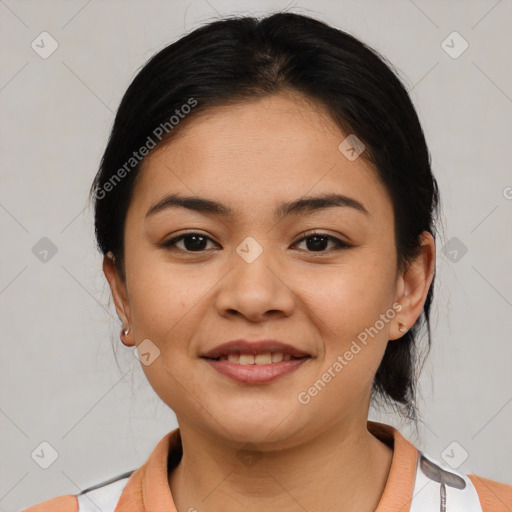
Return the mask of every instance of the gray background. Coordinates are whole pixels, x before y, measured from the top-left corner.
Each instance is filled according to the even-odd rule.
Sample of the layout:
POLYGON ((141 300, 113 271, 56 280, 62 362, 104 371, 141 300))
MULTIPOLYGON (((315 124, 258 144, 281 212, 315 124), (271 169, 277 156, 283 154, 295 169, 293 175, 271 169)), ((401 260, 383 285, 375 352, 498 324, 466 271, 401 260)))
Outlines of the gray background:
MULTIPOLYGON (((86 207, 87 192, 97 168, 120 98, 139 68, 151 55, 189 30, 224 14, 261 14, 284 8, 317 17, 357 36, 385 55, 400 71, 420 115, 432 155, 433 168, 441 189, 443 222, 437 242, 436 302, 433 309, 433 349, 423 371, 419 404, 424 420, 418 437, 394 415, 372 410, 371 418, 393 424, 420 449, 439 459, 449 457, 459 470, 512 484, 512 377, 511 372, 512 284, 511 189, 512 77, 510 70, 512 3, 508 0, 494 1, 259 1, 206 0, 184 1, 0 1, 0 29, 2 64, 0 73, 1 153, 0 219, 2 232, 0 278, 1 339, 0 426, 0 509, 9 512, 57 495, 77 492, 114 475, 141 466, 161 437, 176 426, 174 414, 154 395, 131 351, 119 343, 119 325, 101 269, 101 258, 94 246, 91 211, 86 207), (45 440, 59 455, 49 469, 42 469, 30 455, 45 440), (45 30, 60 46, 45 60, 30 45, 45 30), (462 40, 446 37, 456 30, 470 46, 457 59, 447 54, 462 50, 462 40), (58 250, 55 255, 40 252, 46 236, 58 250), (117 366, 111 340, 119 354, 117 366)), ((39 462, 52 453, 43 449, 39 462)))

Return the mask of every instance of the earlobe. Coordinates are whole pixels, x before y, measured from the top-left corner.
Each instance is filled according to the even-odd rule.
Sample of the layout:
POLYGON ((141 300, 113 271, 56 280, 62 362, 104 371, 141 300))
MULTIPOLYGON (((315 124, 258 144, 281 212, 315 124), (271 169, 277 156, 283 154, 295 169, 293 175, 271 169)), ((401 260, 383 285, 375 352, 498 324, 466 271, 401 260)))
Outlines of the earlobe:
POLYGON ((120 336, 121 342, 126 346, 133 346, 135 345, 134 340, 132 340, 129 336, 130 330, 130 326, 121 329, 120 336))

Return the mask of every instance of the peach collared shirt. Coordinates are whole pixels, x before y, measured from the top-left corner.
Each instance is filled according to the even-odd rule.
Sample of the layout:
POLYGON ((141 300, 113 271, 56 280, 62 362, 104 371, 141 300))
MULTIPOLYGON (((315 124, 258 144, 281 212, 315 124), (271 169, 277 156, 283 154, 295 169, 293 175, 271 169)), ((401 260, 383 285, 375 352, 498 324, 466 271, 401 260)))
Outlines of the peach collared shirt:
MULTIPOLYGON (((168 472, 179 463, 182 453, 181 437, 179 427, 166 435, 157 445, 145 463, 132 473, 121 493, 114 512, 177 512, 168 483, 168 472)), ((421 453, 392 426, 368 420, 368 430, 374 435, 393 449, 392 463, 384 491, 375 512, 410 512, 418 466, 418 458, 421 453)), ((512 512, 512 485, 491 480, 471 474, 467 475, 473 484, 478 496, 482 512, 512 512)), ((77 495, 64 495, 43 502, 25 509, 21 512, 79 512, 79 503, 77 495)))

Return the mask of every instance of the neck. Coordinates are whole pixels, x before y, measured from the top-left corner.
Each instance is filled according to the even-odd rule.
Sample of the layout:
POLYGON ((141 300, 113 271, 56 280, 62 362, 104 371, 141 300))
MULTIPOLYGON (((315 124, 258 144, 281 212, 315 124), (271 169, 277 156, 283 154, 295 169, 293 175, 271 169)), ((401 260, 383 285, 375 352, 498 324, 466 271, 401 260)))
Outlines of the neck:
POLYGON ((315 438, 297 446, 283 450, 243 452, 218 440, 214 442, 188 425, 180 426, 183 448, 182 460, 169 476, 169 485, 178 512, 206 509, 210 512, 227 512, 273 510, 284 512, 300 510, 321 510, 325 511, 356 510, 360 512, 374 512, 385 487, 391 464, 393 450, 368 432, 365 421, 357 425, 341 424, 323 432, 315 438))

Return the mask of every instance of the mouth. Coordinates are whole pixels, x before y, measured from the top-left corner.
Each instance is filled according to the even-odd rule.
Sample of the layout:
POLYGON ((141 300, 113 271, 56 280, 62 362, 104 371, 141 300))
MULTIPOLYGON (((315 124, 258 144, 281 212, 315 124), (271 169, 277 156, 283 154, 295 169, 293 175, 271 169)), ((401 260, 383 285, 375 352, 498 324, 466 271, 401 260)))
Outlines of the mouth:
POLYGON ((239 339, 221 344, 210 350, 199 354, 202 357, 213 359, 218 359, 222 357, 231 358, 230 362, 239 362, 245 364, 269 364, 273 362, 279 362, 283 360, 288 360, 292 358, 302 358, 311 355, 289 344, 274 340, 250 341, 239 339), (235 355, 239 359, 236 361, 235 355), (253 356, 254 360, 248 356, 253 356), (258 363, 256 359, 261 362, 258 363))
POLYGON ((244 340, 236 340, 219 346, 199 356, 219 373, 233 380, 247 384, 261 384, 271 382, 296 370, 313 357, 291 345, 271 340, 256 342, 248 342, 244 340))
POLYGON ((205 359, 209 359, 215 361, 229 361, 230 363, 244 365, 261 365, 276 364, 285 361, 296 360, 309 358, 312 357, 308 355, 304 356, 293 356, 289 353, 277 352, 268 352, 256 354, 257 355, 235 352, 234 353, 224 354, 214 358, 210 357, 204 357, 205 359))
MULTIPOLYGON (((233 380, 245 384, 263 384, 272 382, 299 369, 299 368, 312 358, 310 356, 304 357, 291 357, 285 361, 284 358, 278 362, 265 362, 251 363, 249 358, 255 360, 254 356, 249 355, 245 362, 231 362, 226 358, 220 357, 216 359, 208 358, 203 358, 206 363, 220 374, 233 380)), ((239 359, 244 360, 244 355, 242 354, 239 359)), ((265 355, 266 361, 269 356, 265 355)))

